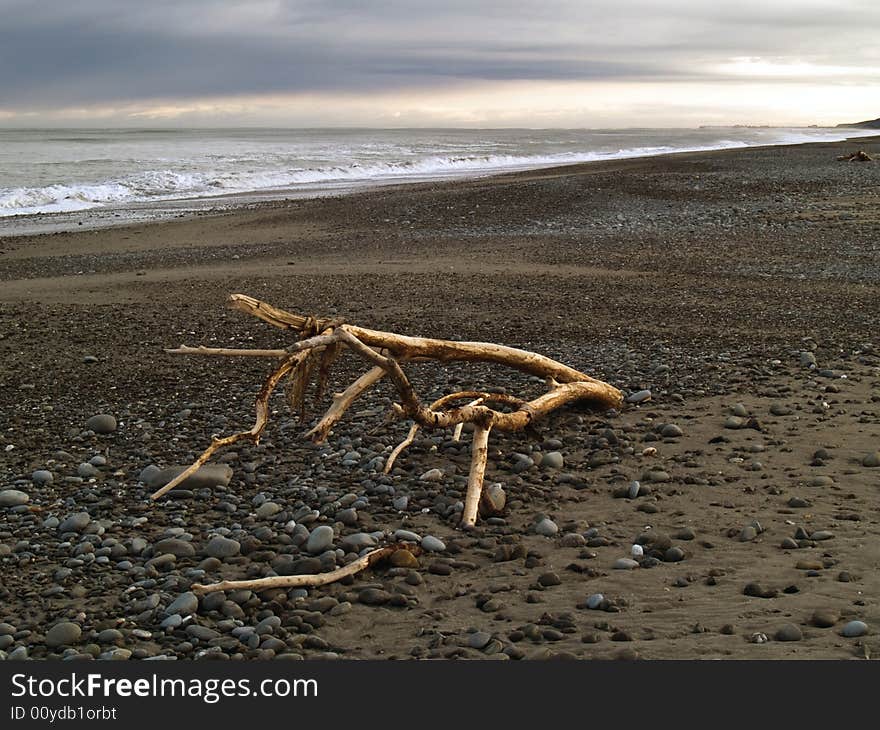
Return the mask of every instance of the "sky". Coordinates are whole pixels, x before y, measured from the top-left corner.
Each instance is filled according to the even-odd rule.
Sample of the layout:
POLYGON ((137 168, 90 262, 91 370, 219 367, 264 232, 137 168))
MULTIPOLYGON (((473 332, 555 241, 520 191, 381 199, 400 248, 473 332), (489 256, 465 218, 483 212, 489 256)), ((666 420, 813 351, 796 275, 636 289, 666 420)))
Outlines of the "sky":
POLYGON ((880 117, 880 1, 865 0, 289 0, 0 0, 0 126, 172 126, 584 127, 693 126, 705 124, 833 124, 880 117))

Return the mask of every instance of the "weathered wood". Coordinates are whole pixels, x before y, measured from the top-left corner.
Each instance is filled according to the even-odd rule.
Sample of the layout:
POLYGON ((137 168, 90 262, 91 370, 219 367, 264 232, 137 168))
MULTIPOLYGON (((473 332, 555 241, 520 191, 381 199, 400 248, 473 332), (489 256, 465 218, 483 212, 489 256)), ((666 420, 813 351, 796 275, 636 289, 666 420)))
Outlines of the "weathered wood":
POLYGON ((472 445, 472 458, 467 489, 461 521, 462 527, 473 527, 476 523, 483 486, 488 456, 488 440, 490 428, 477 425, 474 430, 472 445))
POLYGON ((250 430, 215 440, 188 470, 153 495, 156 500, 200 467, 219 449, 244 438, 258 442, 268 419, 268 398, 281 379, 288 374, 293 381, 293 402, 301 407, 312 371, 320 359, 319 395, 332 362, 340 347, 348 350, 373 366, 343 391, 335 395, 328 411, 308 433, 317 443, 324 440, 355 399, 387 375, 397 391, 400 402, 392 407, 396 414, 414 421, 405 440, 390 453, 384 469, 388 474, 400 453, 413 441, 419 429, 454 428, 457 440, 465 423, 474 425, 473 453, 462 525, 473 526, 476 522, 487 461, 489 432, 493 429, 510 432, 522 430, 535 421, 564 406, 577 401, 588 401, 600 409, 618 408, 622 403, 622 393, 612 386, 540 354, 492 343, 460 342, 408 336, 363 328, 333 320, 295 315, 245 295, 232 294, 229 306, 261 319, 274 326, 296 332, 301 339, 283 350, 251 350, 183 347, 167 351, 176 354, 247 356, 264 357, 282 355, 281 363, 273 370, 256 399, 257 420, 250 430), (444 396, 428 406, 424 405, 403 370, 403 364, 422 360, 484 362, 500 364, 546 379, 548 391, 528 402, 511 395, 465 390, 444 396), (470 399, 466 405, 454 406, 455 401, 470 399), (508 408, 503 411, 489 404, 508 408))
POLYGON ((259 579, 231 581, 223 581, 211 584, 193 584, 190 589, 198 595, 218 591, 248 590, 261 591, 276 588, 311 587, 326 585, 354 575, 374 565, 400 549, 407 549, 411 552, 417 552, 418 548, 409 544, 401 543, 376 549, 340 568, 324 573, 287 576, 276 576, 259 579))

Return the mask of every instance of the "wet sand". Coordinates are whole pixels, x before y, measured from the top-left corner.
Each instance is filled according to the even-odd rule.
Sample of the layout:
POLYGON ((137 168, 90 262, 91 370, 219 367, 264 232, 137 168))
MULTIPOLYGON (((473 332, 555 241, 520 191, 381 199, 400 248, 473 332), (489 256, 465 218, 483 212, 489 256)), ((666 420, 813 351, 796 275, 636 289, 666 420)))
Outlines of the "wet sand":
MULTIPOLYGON (((862 658, 879 652, 880 471, 868 457, 880 449, 880 264, 880 163, 844 163, 836 156, 860 148, 880 157, 880 143, 874 140, 687 154, 557 168, 464 182, 396 186, 342 197, 270 203, 221 214, 147 225, 0 239, 0 398, 2 402, 0 489, 24 492, 27 503, 0 507, 0 623, 0 651, 38 657, 83 653, 106 658, 219 655, 235 658, 305 657, 638 658, 862 658), (501 483, 508 500, 503 515, 468 534, 455 527, 469 461, 468 436, 456 444, 447 433, 423 434, 385 479, 376 467, 408 429, 382 421, 394 394, 384 384, 357 404, 322 447, 310 445, 280 395, 264 442, 221 457, 234 471, 228 488, 185 490, 172 500, 150 505, 142 469, 189 462, 215 434, 250 427, 253 399, 268 363, 180 358, 162 352, 178 344, 283 347, 283 333, 223 307, 230 292, 244 292, 287 309, 410 334, 494 341, 546 353, 632 393, 650 389, 652 399, 606 415, 571 408, 538 425, 537 433, 492 437, 487 483, 501 483), (305 535, 319 525, 332 526, 340 564, 353 534, 404 529, 440 538, 446 550, 420 555, 418 568, 377 568, 346 583, 299 593, 213 596, 175 625, 164 610, 194 582, 307 569, 327 569, 334 558, 307 555, 305 535), (88 417, 113 413, 119 428, 106 436, 84 431, 88 417), (238 555, 211 559, 208 543, 218 533, 238 543, 238 555), (68 644, 46 639, 58 622, 74 622, 82 632, 68 644), (613 568, 643 543, 641 565, 629 571, 613 568), (868 625, 865 636, 843 637, 842 628, 855 619, 868 625), (85 511, 84 526, 61 531, 58 522, 85 511), (559 528, 550 538, 533 529, 544 516, 559 528), (620 496, 635 479, 642 485, 637 497, 620 496), (562 454, 562 467, 543 463, 551 452, 562 454), (435 467, 443 472, 437 482, 420 478, 435 467)), ((425 400, 462 387, 499 386, 518 393, 537 392, 529 379, 494 367, 421 367, 413 378, 425 400)), ((337 365, 333 387, 342 388, 363 366, 348 358, 337 365)))

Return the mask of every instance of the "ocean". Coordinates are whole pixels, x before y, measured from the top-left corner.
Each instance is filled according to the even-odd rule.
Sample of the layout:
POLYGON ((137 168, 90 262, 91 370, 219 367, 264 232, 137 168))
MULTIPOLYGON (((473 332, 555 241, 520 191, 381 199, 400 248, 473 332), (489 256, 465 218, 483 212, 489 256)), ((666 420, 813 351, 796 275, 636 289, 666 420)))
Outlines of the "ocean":
POLYGON ((62 229, 77 225, 100 226, 232 207, 255 201, 343 193, 372 185, 482 176, 505 171, 677 152, 836 140, 877 133, 870 130, 823 128, 709 127, 694 129, 460 129, 74 129, 30 130, 0 129, 0 235, 62 229))

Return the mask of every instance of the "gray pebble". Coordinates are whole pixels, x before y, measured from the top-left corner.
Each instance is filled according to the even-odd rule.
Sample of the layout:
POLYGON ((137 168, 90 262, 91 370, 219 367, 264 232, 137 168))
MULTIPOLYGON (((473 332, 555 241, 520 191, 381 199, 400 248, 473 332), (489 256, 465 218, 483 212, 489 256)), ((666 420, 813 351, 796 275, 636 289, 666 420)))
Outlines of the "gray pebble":
POLYGON ((535 533, 541 535, 548 537, 553 537, 558 534, 559 529, 556 523, 552 520, 548 518, 543 518, 536 523, 533 528, 535 533))
POLYGON ((85 428, 99 434, 107 434, 115 432, 117 428, 117 420, 113 415, 107 414, 98 414, 91 417, 86 421, 85 428))
MULTIPOLYGON (((357 553, 366 548, 371 548, 377 546, 377 540, 372 535, 362 532, 344 536, 340 542, 340 547, 347 552, 352 552, 357 553)), ((417 542, 420 540, 411 540, 411 542, 417 542)))
POLYGON ((431 535, 424 536, 420 542, 422 549, 428 552, 442 552, 446 550, 446 546, 443 541, 431 535))
POLYGON ((478 631, 468 636, 468 646, 481 651, 491 640, 491 636, 488 632, 478 631))
POLYGON ((786 623, 779 627, 775 634, 775 640, 784 642, 801 641, 803 638, 803 634, 800 628, 794 624, 790 623, 786 623))
POLYGON ((67 646, 72 645, 78 642, 82 633, 81 627, 76 623, 64 621, 54 625, 46 635, 45 644, 51 648, 56 648, 62 646, 67 646))
POLYGON ((0 491, 0 507, 14 507, 26 504, 31 500, 28 494, 20 490, 14 489, 8 489, 6 490, 0 491))
POLYGON ((612 566, 612 569, 619 570, 631 570, 639 567, 639 563, 637 561, 630 558, 618 558, 612 566))
POLYGON ((196 613, 198 609, 198 599, 194 593, 188 591, 180 595, 167 607, 165 612, 169 615, 178 614, 184 616, 196 613))
POLYGON ((310 534, 306 544, 306 551, 314 555, 322 553, 332 548, 334 539, 334 531, 332 527, 326 525, 322 525, 315 528, 310 534))
POLYGON ((58 527, 58 531, 62 533, 69 532, 81 532, 88 526, 91 521, 90 515, 86 512, 81 512, 68 516, 58 527))
POLYGON ((231 557, 238 555, 241 547, 239 541, 221 536, 214 536, 206 545, 204 551, 206 555, 220 559, 231 557))
POLYGON ((87 462, 83 462, 78 465, 77 472, 78 475, 83 478, 90 478, 96 476, 100 473, 97 467, 87 462))
POLYGON ((848 638, 853 638, 862 636, 868 633, 868 627, 866 623, 858 620, 853 620, 846 624, 841 631, 841 635, 848 638))
POLYGON ((563 468, 564 462, 564 456, 558 451, 550 451, 552 452, 545 453, 541 462, 541 466, 549 468, 559 469, 563 468))
POLYGON ((48 470, 41 469, 39 470, 35 470, 31 475, 31 480, 36 484, 40 486, 52 483, 54 479, 54 475, 48 470))
POLYGON ((260 519, 267 519, 274 516, 282 511, 282 507, 277 503, 270 501, 265 501, 255 510, 256 517, 260 519))
POLYGON ((647 390, 641 390, 631 394, 626 398, 626 402, 632 404, 642 403, 651 399, 652 395, 651 391, 646 389, 647 390))
POLYGON ((603 594, 599 593, 591 594, 587 599, 587 605, 589 609, 594 610, 598 610, 602 604, 605 599, 603 594))

